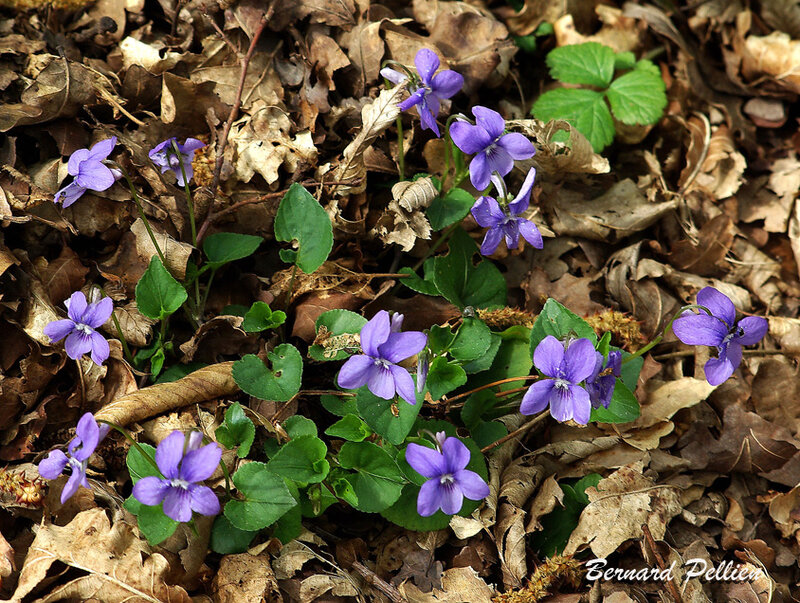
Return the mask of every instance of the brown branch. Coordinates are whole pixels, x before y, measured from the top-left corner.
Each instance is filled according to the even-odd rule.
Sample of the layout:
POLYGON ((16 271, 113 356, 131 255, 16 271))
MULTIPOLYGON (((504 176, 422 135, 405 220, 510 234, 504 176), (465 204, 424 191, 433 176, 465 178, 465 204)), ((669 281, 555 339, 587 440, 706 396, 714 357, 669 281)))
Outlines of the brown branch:
MULTIPOLYGON (((267 10, 253 34, 248 50, 245 56, 241 58, 241 71, 235 97, 235 101, 223 128, 223 131, 219 140, 212 182, 210 187, 212 207, 216 196, 220 181, 225 149, 230 131, 237 116, 242 103, 242 96, 249 64, 254 54, 258 41, 274 11, 276 0, 272 0, 267 10)), ((209 219, 212 214, 210 207, 198 233, 197 240, 198 244, 202 238, 201 234, 206 232, 210 223, 209 219)))
POLYGON ((543 420, 549 415, 549 410, 541 413, 530 421, 519 428, 496 441, 488 445, 481 449, 481 453, 486 453, 510 440, 523 434, 543 420))
POLYGON ((377 574, 364 565, 357 561, 352 562, 352 568, 363 578, 366 583, 380 591, 395 603, 404 603, 406 600, 397 588, 381 579, 377 574))

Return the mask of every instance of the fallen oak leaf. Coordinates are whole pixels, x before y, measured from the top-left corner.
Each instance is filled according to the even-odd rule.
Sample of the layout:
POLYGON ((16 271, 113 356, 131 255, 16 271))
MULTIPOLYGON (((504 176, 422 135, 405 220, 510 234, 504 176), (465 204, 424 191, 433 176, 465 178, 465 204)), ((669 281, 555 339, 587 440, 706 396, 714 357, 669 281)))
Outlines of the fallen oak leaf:
POLYGON ((239 391, 231 372, 233 362, 223 362, 199 369, 174 382, 157 384, 118 398, 96 413, 96 419, 111 422, 121 426, 140 421, 199 402, 232 395, 239 391))
POLYGON ((66 527, 47 523, 40 527, 24 561, 17 588, 10 600, 20 601, 45 579, 48 571, 55 562, 59 561, 86 574, 58 587, 38 601, 42 603, 69 599, 106 601, 153 602, 190 603, 191 599, 183 588, 169 585, 164 581, 170 570, 167 560, 161 555, 151 551, 135 534, 133 525, 117 520, 112 526, 104 509, 96 508, 79 513, 66 527))

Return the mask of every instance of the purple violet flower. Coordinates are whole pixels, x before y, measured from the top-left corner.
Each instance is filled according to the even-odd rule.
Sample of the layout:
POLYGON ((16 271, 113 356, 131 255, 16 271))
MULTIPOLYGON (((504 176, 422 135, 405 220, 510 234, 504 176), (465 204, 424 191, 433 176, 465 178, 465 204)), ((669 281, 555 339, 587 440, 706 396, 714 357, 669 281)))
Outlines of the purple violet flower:
MULTIPOLYGON (((418 51, 415 57, 415 63, 420 79, 413 78, 409 88, 410 97, 398 105, 401 111, 405 111, 417 105, 421 124, 424 129, 430 129, 440 138, 440 133, 436 120, 439 112, 441 100, 450 98, 460 91, 464 82, 463 75, 451 70, 444 70, 434 75, 440 64, 438 56, 431 49, 423 48, 418 51)), ((384 68, 380 72, 383 77, 397 85, 408 79, 407 75, 390 68, 384 68)))
POLYGON ((439 450, 434 450, 425 446, 411 443, 406 447, 405 458, 409 465, 419 474, 429 479, 421 486, 417 501, 417 510, 421 517, 432 516, 440 507, 445 514, 454 515, 461 510, 464 497, 473 500, 480 500, 489 495, 490 491, 485 481, 476 473, 466 469, 470 459, 470 450, 457 437, 446 437, 444 432, 438 432, 436 436, 439 450))
POLYGON ((520 233, 534 248, 541 249, 543 245, 542 237, 538 229, 532 222, 519 216, 527 210, 536 173, 535 168, 531 168, 517 195, 513 200, 509 201, 510 195, 506 195, 504 182, 497 175, 493 175, 491 179, 498 191, 498 197, 503 205, 492 197, 486 196, 480 197, 471 209, 472 215, 480 226, 489 228, 484 238, 480 251, 482 255, 488 256, 494 253, 504 237, 508 249, 517 249, 519 245, 519 239, 520 233))
POLYGON ((549 405, 551 415, 558 421, 562 422, 572 419, 576 422, 584 425, 588 423, 592 407, 589 392, 578 384, 589 378, 594 372, 596 361, 596 354, 593 344, 589 339, 583 338, 571 341, 565 350, 564 344, 553 336, 548 334, 536 347, 533 357, 534 365, 548 378, 535 382, 524 395, 520 408, 520 413, 528 415, 538 413, 549 405))
POLYGON ((114 136, 109 139, 97 142, 91 149, 77 149, 70 157, 68 161, 68 173, 74 177, 73 181, 55 193, 54 202, 62 202, 65 208, 71 205, 88 190, 99 192, 105 191, 113 185, 118 177, 103 161, 109 156, 116 144, 117 138, 114 136))
POLYGON ((202 435, 198 432, 193 432, 187 437, 180 431, 174 431, 158 445, 155 455, 155 461, 164 478, 153 476, 143 477, 133 486, 133 496, 144 505, 155 506, 163 502, 164 513, 175 521, 184 522, 191 520, 193 511, 209 516, 218 514, 220 510, 219 500, 210 487, 197 484, 211 477, 220 461, 222 450, 218 444, 212 443, 201 447, 202 435))
POLYGON ((404 400, 412 405, 416 403, 414 382, 408 371, 396 363, 419 353, 427 344, 427 337, 424 333, 414 331, 402 333, 399 330, 404 316, 396 314, 390 319, 388 312, 382 309, 368 322, 363 326, 360 334, 361 348, 365 354, 353 356, 347 360, 340 370, 337 381, 338 385, 345 389, 357 389, 366 384, 370 392, 383 399, 390 400, 397 394, 404 400))
POLYGON ((704 367, 707 380, 711 385, 718 385, 727 380, 741 363, 743 346, 757 344, 768 332, 768 322, 764 317, 748 316, 736 323, 736 308, 729 298, 719 291, 711 287, 705 287, 697 293, 697 304, 705 307, 710 311, 710 315, 704 312, 697 314, 687 311, 673 322, 672 329, 679 340, 688 345, 705 345, 717 348, 718 356, 707 361, 704 367))
POLYGON ((109 296, 89 304, 85 295, 80 291, 76 291, 64 303, 67 308, 69 318, 50 322, 43 329, 44 334, 54 343, 66 337, 65 348, 67 355, 72 359, 77 360, 87 353, 91 353, 91 360, 99 366, 108 358, 110 351, 109 345, 105 338, 95 330, 104 324, 110 317, 113 311, 113 302, 109 296))
POLYGON ((63 504, 76 493, 80 485, 91 488, 86 476, 88 460, 92 455, 100 441, 106 436, 110 428, 107 424, 98 425, 91 412, 87 412, 81 418, 76 427, 76 435, 67 445, 68 455, 57 449, 50 452, 47 457, 39 463, 38 469, 41 476, 49 480, 55 479, 61 475, 65 467, 69 466, 71 470, 71 475, 62 491, 60 500, 63 504))
POLYGON ((162 174, 170 170, 175 174, 179 186, 185 185, 181 168, 181 162, 183 165, 183 170, 189 182, 193 176, 193 170, 192 163, 195 151, 206 146, 202 141, 194 138, 187 138, 183 144, 178 143, 177 138, 173 137, 158 144, 157 146, 150 150, 148 156, 154 164, 161 168, 162 174), (176 154, 172 144, 173 140, 179 149, 180 158, 176 154))
POLYGON ((601 353, 597 352, 595 368, 592 374, 586 381, 586 389, 591 400, 592 408, 597 408, 601 406, 608 408, 616 385, 616 378, 621 376, 621 367, 622 355, 620 351, 610 351, 606 360, 601 353))
POLYGON ((496 171, 504 178, 513 168, 514 160, 528 159, 535 154, 535 146, 521 133, 505 133, 505 121, 499 113, 483 106, 476 106, 471 110, 476 119, 476 126, 460 120, 450 125, 450 136, 461 151, 474 156, 469 165, 470 179, 476 190, 484 190, 489 185, 491 175, 496 171))

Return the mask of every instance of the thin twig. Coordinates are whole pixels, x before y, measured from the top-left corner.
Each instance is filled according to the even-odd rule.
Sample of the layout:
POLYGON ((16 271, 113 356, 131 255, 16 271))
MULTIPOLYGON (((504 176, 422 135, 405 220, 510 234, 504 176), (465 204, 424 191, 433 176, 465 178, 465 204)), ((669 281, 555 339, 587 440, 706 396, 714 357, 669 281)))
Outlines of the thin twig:
MULTIPOLYGON (((663 573, 666 568, 666 563, 657 549, 654 539, 647 524, 643 524, 642 528, 645 539, 654 556, 659 567, 663 573)), ((664 582, 669 590, 672 597, 676 603, 684 603, 674 582, 674 576, 670 575, 669 579, 664 582)))
MULTIPOLYGON (((212 207, 218 190, 224 157, 224 153, 230 131, 237 116, 242 103, 242 96, 249 65, 254 54, 258 41, 273 13, 276 0, 272 0, 266 12, 262 17, 253 35, 246 55, 241 58, 241 71, 235 97, 235 101, 223 128, 217 150, 212 182, 210 187, 212 207)), ((205 233, 208 228, 209 219, 212 214, 210 207, 198 233, 198 244, 202 238, 201 233, 205 233)))
MULTIPOLYGON (((796 356, 800 356, 800 350, 743 350, 743 354, 747 356, 768 356, 775 355, 796 356)), ((654 360, 659 361, 695 356, 695 350, 684 350, 669 353, 661 354, 653 357, 654 360)))
POLYGON ((380 591, 392 601, 396 603, 402 603, 406 600, 397 588, 381 579, 377 574, 359 562, 355 560, 352 564, 352 568, 363 578, 366 583, 380 591))
POLYGON ((549 415, 549 410, 541 413, 519 428, 496 441, 488 445, 481 449, 481 453, 486 453, 510 440, 523 434, 542 421, 549 415))

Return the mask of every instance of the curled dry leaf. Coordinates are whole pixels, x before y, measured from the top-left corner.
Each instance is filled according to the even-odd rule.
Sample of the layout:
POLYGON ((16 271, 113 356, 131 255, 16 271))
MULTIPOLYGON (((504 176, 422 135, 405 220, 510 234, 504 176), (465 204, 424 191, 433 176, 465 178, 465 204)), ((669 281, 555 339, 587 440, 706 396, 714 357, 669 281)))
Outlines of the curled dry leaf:
POLYGON ((756 77, 760 74, 766 74, 771 76, 777 84, 796 93, 800 93, 800 40, 793 40, 787 33, 776 31, 766 36, 748 36, 745 41, 746 52, 743 58, 742 68, 748 79, 756 77))
POLYGON ((391 191, 395 201, 405 210, 409 212, 416 210, 427 208, 438 194, 431 177, 423 177, 412 182, 408 181, 400 181, 392 187, 391 191))
POLYGON ((79 512, 67 526, 47 524, 40 527, 25 559, 13 600, 20 601, 43 581, 52 565, 58 561, 79 571, 82 575, 55 589, 39 600, 43 603, 68 599, 105 601, 152 602, 190 603, 191 599, 183 588, 165 583, 170 570, 167 560, 161 555, 150 550, 148 546, 135 535, 135 529, 132 524, 120 520, 111 525, 104 509, 97 508, 79 512))
POLYGON ((658 484, 642 474, 643 464, 639 462, 621 468, 599 482, 597 486, 585 489, 590 502, 581 514, 578 525, 572 533, 564 551, 565 555, 572 555, 587 544, 597 558, 606 558, 627 540, 643 538, 642 525, 646 523, 655 539, 664 538, 668 522, 682 511, 678 491, 674 486, 658 484))
POLYGON ((361 112, 362 120, 362 129, 350 144, 344 150, 342 160, 335 172, 333 180, 340 182, 344 181, 359 180, 359 184, 338 186, 335 191, 340 195, 362 192, 366 189, 366 168, 364 162, 364 152, 371 146, 378 136, 394 122, 400 112, 398 104, 405 88, 404 86, 396 86, 390 89, 382 90, 377 98, 372 102, 364 106, 361 112))
POLYGON ((232 362, 224 362, 201 368, 174 382, 153 385, 117 399, 104 407, 94 415, 99 420, 105 420, 123 426, 144 420, 165 412, 173 411, 189 405, 208 400, 232 395, 240 390, 231 375, 232 362))
POLYGON ((649 393, 646 400, 642 406, 642 414, 631 426, 636 429, 644 429, 670 419, 679 410, 693 406, 706 399, 715 388, 704 379, 697 379, 690 377, 682 377, 682 378, 664 383, 649 393))
POLYGON ((532 164, 550 177, 561 177, 565 174, 578 173, 600 174, 610 172, 609 160, 594 152, 590 143, 582 134, 565 120, 552 120, 546 123, 535 119, 507 121, 508 129, 518 131, 533 139, 537 151, 532 160, 521 161, 517 164, 526 172, 532 164), (566 132, 569 138, 567 143, 553 141, 554 135, 560 131, 566 132))
POLYGON ((421 211, 406 211, 397 201, 393 200, 381 216, 371 232, 373 236, 377 236, 387 244, 396 243, 406 252, 412 249, 418 238, 425 239, 430 239, 431 233, 431 227, 426 216, 421 211))

